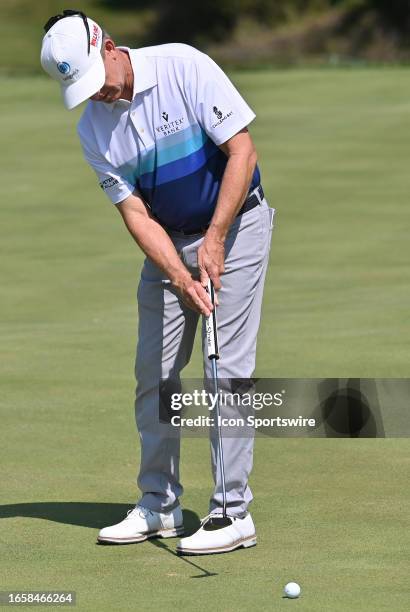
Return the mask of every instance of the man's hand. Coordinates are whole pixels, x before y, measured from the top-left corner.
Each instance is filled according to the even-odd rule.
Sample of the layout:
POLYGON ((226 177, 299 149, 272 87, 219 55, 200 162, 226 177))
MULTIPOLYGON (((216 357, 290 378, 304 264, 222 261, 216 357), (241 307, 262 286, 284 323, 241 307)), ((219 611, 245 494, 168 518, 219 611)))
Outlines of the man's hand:
POLYGON ((185 304, 198 313, 209 316, 213 308, 210 298, 200 282, 193 279, 187 268, 183 264, 174 246, 167 233, 152 216, 137 193, 134 193, 126 198, 120 205, 118 209, 130 233, 147 256, 163 271, 180 294, 185 304))
POLYGON ((175 279, 171 279, 173 286, 177 289, 186 305, 198 313, 208 317, 213 309, 212 303, 209 295, 202 285, 200 281, 194 280, 188 272, 187 274, 175 279))
POLYGON ((202 244, 198 249, 198 264, 200 275, 200 281, 203 286, 207 286, 209 277, 212 281, 217 292, 221 287, 220 277, 224 271, 224 264, 225 254, 224 241, 211 233, 207 233, 202 244))
POLYGON ((220 291, 221 285, 220 277, 224 271, 225 250, 224 245, 231 224, 246 198, 257 161, 256 151, 248 130, 245 128, 219 146, 228 159, 223 177, 216 207, 209 227, 202 244, 198 250, 198 262, 201 283, 206 286, 209 277, 212 281, 216 291, 220 291))

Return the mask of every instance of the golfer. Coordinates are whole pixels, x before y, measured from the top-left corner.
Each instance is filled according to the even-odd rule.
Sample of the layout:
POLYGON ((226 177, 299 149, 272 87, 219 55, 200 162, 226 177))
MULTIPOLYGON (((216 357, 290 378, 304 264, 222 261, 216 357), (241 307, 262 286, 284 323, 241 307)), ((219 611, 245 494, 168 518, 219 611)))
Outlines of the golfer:
MULTIPOLYGON (((264 196, 255 148, 247 127, 256 116, 224 73, 210 57, 189 45, 175 43, 136 49, 118 46, 100 26, 81 12, 68 10, 48 20, 41 50, 41 66, 59 83, 67 110, 88 101, 77 128, 86 160, 96 172, 99 184, 120 214, 128 230, 146 256, 138 289, 139 326, 136 359, 136 420, 142 447, 138 483, 141 494, 138 502, 121 523, 103 528, 97 537, 100 542, 124 543, 141 542, 152 536, 172 537, 185 533, 180 502, 183 491, 179 473, 180 438, 158 427, 160 381, 169 378, 176 379, 190 359, 198 320, 209 316, 213 307, 205 288, 210 278, 216 290, 221 379, 247 379, 254 373, 257 336, 274 215, 264 196)), ((228 521, 212 521, 222 514, 222 490, 215 437, 211 436, 211 457, 214 486, 209 511, 197 532, 180 540, 177 551, 189 554, 224 552, 256 544, 256 531, 248 508, 253 496, 248 483, 253 457, 253 436, 223 438, 228 521)), ((211 379, 211 364, 204 355, 204 376, 211 379)))

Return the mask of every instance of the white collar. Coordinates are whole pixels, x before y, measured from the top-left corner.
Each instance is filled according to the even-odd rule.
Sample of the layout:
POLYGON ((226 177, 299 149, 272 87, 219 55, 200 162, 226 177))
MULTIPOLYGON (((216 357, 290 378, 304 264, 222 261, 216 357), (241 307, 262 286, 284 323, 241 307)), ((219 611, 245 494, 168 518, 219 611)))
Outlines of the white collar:
MULTIPOLYGON (((133 81, 133 101, 137 93, 140 93, 150 88, 154 87, 157 83, 157 78, 154 67, 144 54, 142 49, 132 49, 120 46, 120 50, 128 52, 134 76, 133 81)), ((113 103, 103 103, 106 109, 112 112, 114 108, 117 104, 123 107, 129 106, 133 103, 123 99, 120 99, 113 103)))

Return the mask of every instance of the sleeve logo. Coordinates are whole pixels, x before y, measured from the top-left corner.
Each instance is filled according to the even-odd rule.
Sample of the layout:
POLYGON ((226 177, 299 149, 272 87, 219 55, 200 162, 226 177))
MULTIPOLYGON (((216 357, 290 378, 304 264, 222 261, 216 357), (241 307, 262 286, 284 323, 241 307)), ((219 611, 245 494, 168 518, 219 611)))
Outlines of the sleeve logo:
POLYGON ((222 119, 223 115, 223 113, 219 110, 218 109, 215 105, 213 108, 213 112, 214 112, 218 119, 222 119))
POLYGON ((119 181, 113 177, 108 177, 108 178, 100 182, 100 187, 105 191, 112 187, 113 187, 119 183, 119 181))
POLYGON ((213 130, 217 127, 224 121, 228 118, 233 115, 233 111, 232 110, 227 113, 224 116, 222 111, 220 110, 215 106, 212 109, 218 120, 216 123, 211 126, 213 130))

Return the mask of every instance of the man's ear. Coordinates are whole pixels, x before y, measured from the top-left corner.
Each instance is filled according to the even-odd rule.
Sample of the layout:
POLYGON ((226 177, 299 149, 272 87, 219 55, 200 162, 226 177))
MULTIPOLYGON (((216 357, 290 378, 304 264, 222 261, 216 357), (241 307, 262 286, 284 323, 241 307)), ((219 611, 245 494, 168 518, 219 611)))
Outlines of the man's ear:
POLYGON ((104 46, 104 56, 105 54, 106 53, 111 53, 116 49, 115 44, 113 40, 109 38, 105 38, 107 39, 104 39, 103 48, 104 46))

